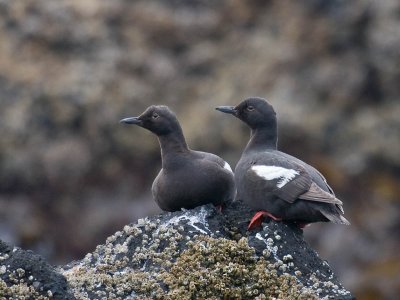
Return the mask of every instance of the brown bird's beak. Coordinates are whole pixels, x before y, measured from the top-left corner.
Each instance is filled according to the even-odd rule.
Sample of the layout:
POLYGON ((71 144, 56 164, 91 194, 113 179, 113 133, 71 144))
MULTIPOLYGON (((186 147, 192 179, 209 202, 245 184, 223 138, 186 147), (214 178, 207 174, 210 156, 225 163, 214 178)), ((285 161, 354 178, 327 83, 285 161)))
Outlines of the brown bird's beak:
POLYGON ((129 117, 127 118, 122 119, 119 121, 120 123, 129 124, 142 125, 142 120, 139 119, 139 117, 129 117))
POLYGON ((235 107, 233 106, 220 106, 215 108, 217 109, 215 110, 222 111, 220 112, 231 114, 236 115, 236 111, 237 112, 235 107))

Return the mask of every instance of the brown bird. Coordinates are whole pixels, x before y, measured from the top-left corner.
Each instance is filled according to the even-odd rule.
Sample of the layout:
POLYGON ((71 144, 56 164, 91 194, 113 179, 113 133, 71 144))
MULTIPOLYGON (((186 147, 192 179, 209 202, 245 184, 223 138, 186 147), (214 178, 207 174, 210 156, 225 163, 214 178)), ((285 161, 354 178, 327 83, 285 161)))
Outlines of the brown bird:
POLYGON ((148 107, 140 116, 123 119, 119 122, 127 124, 134 124, 149 130, 157 136, 161 147, 162 168, 152 184, 152 193, 155 200, 161 209, 168 211, 176 211, 182 208, 190 209, 202 205, 210 203, 220 207, 220 208, 233 200, 235 193, 233 173, 228 163, 216 155, 205 152, 191 150, 186 143, 181 127, 174 113, 166 106, 153 106, 148 107))
POLYGON ((272 106, 265 100, 261 98, 248 98, 236 106, 222 106, 215 108, 222 112, 231 114, 238 118, 249 126, 251 130, 251 137, 235 169, 235 179, 237 190, 237 199, 241 199, 252 208, 258 211, 251 220, 248 228, 251 229, 261 225, 264 216, 268 216, 277 221, 283 220, 295 222, 302 228, 306 225, 313 222, 331 222, 339 224, 350 224, 343 215, 343 203, 337 198, 321 173, 313 167, 302 161, 290 155, 277 150, 277 121, 276 114, 272 106))

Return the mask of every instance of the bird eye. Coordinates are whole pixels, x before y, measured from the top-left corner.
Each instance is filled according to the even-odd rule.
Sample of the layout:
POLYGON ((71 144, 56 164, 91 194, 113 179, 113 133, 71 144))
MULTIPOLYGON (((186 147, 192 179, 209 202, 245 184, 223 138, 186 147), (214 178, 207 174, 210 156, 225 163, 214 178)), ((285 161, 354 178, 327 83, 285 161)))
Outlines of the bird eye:
POLYGON ((254 107, 250 105, 246 107, 247 111, 253 111, 254 109, 254 107))
POLYGON ((157 113, 153 113, 152 118, 155 119, 159 118, 159 115, 157 113))

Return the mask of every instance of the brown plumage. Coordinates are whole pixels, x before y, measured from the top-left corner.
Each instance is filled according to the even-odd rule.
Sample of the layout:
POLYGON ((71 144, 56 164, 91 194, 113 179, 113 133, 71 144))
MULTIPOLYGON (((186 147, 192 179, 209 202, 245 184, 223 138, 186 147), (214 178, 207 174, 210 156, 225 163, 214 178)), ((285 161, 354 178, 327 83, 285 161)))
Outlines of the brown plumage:
POLYGON ((251 129, 251 137, 235 169, 235 180, 237 188, 237 199, 243 200, 251 207, 259 211, 251 221, 248 228, 252 228, 260 224, 263 216, 269 216, 276 220, 294 221, 302 227, 306 224, 314 222, 331 222, 339 224, 350 224, 343 216, 343 204, 335 195, 320 172, 304 162, 277 149, 277 121, 275 112, 272 106, 262 98, 248 98, 235 107, 229 106, 218 107, 217 110, 232 114, 247 124, 251 129))
POLYGON ((155 200, 161 209, 168 211, 176 211, 182 208, 190 209, 202 205, 210 203, 221 207, 233 200, 235 192, 233 173, 228 164, 221 158, 211 153, 191 150, 186 143, 181 127, 174 113, 166 106, 150 106, 138 117, 125 118, 119 122, 129 124, 134 124, 149 130, 158 136, 161 149, 162 164, 162 168, 152 184, 152 193, 155 200))

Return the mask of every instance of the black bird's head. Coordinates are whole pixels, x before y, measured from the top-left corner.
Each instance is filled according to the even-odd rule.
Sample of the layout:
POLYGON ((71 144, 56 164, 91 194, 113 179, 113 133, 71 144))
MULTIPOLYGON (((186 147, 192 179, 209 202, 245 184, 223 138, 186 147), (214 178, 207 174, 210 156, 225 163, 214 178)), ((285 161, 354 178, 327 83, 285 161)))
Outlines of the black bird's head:
POLYGON ((252 129, 264 128, 269 127, 276 127, 276 114, 272 106, 264 98, 253 97, 246 99, 236 106, 221 106, 216 108, 216 110, 234 115, 248 125, 252 129))
POLYGON ((120 123, 129 124, 134 124, 149 130, 158 136, 166 135, 173 132, 180 131, 180 126, 175 114, 166 106, 162 105, 152 105, 145 110, 140 116, 136 117, 130 117, 120 120, 120 123))

